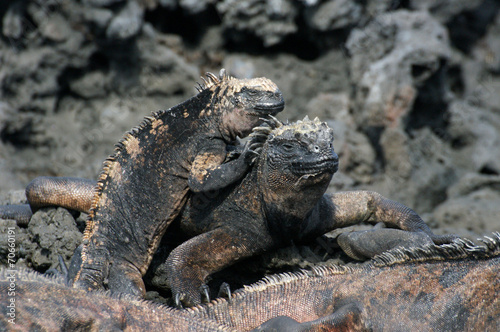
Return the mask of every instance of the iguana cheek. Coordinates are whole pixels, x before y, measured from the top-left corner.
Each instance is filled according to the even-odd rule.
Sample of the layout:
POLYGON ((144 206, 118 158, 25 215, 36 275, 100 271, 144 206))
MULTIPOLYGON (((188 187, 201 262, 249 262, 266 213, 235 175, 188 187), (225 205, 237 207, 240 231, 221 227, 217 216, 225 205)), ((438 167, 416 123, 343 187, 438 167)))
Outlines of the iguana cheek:
POLYGON ((244 137, 251 133, 252 129, 257 126, 262 122, 259 118, 258 116, 250 114, 245 110, 239 109, 235 109, 235 113, 237 118, 237 125, 234 127, 238 128, 239 134, 240 137, 244 137))

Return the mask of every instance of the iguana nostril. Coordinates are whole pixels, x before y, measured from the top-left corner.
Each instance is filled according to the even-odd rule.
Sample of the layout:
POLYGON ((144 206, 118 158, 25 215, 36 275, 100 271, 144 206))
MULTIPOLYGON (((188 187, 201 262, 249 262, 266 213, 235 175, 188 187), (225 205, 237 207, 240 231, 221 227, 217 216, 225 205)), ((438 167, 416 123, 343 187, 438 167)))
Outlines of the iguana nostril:
POLYGON ((320 152, 320 147, 317 145, 315 145, 313 149, 315 150, 313 151, 317 153, 320 152))

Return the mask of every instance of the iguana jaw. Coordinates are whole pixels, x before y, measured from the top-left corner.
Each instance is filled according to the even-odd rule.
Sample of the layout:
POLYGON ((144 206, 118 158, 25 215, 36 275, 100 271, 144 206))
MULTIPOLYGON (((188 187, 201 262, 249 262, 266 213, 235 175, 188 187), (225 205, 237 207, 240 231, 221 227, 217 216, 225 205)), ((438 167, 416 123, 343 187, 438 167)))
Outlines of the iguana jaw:
POLYGON ((309 162, 305 162, 301 161, 291 163, 291 172, 298 176, 302 176, 306 175, 313 176, 326 173, 334 174, 338 169, 338 158, 336 154, 332 152, 332 155, 328 157, 318 160, 313 160, 309 162))
POLYGON ((262 117, 267 117, 270 115, 274 116, 275 115, 280 112, 284 109, 285 103, 282 97, 281 98, 281 99, 272 100, 265 102, 260 102, 253 107, 254 112, 250 111, 247 113, 254 115, 262 117))

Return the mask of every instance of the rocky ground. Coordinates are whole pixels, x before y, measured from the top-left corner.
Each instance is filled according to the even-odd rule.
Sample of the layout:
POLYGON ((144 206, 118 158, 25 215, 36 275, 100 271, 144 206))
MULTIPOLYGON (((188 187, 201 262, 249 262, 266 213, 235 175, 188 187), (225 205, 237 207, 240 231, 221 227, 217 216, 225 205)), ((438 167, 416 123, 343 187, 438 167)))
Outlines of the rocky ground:
MULTIPOLYGON (((0 203, 17 203, 25 200, 22 190, 31 179, 39 175, 97 177, 102 162, 122 135, 152 111, 168 108, 196 93, 194 86, 204 72, 225 68, 236 77, 266 76, 276 82, 283 92, 287 105, 279 119, 297 120, 307 115, 327 121, 336 133, 335 147, 340 157, 340 168, 329 190, 370 189, 412 207, 439 233, 456 233, 474 238, 492 231, 500 231, 500 29, 500 2, 493 0, 379 1, 319 0, 29 0, 0 2, 1 31, 0 36, 0 203)), ((76 219, 64 209, 49 209, 37 213, 28 228, 19 228, 11 221, 0 222, 0 263, 5 264, 7 227, 15 227, 19 263, 43 271, 56 265, 58 253, 68 259, 80 240, 85 216, 76 219)), ((311 247, 300 247, 284 254, 288 265, 302 266, 301 255, 317 261, 327 257, 331 247, 320 243, 311 247)), ((269 265, 281 266, 279 261, 267 258, 269 265)))

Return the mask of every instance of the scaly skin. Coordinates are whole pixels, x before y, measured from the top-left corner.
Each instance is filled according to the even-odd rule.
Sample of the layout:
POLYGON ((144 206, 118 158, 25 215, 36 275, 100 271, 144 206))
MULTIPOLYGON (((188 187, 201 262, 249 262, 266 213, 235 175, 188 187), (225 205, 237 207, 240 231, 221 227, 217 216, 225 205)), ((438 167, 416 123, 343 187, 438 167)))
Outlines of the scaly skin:
MULTIPOLYGON (((241 181, 214 193, 210 199, 204 194, 195 194, 190 197, 176 225, 181 234, 169 233, 175 238, 191 238, 172 251, 164 264, 158 266, 154 272, 158 280, 168 279, 156 285, 161 288, 168 285, 179 305, 191 306, 201 303, 207 277, 241 259, 259 254, 274 248, 282 247, 292 243, 305 243, 331 230, 363 222, 377 223, 382 222, 390 226, 413 232, 421 232, 424 240, 440 243, 451 241, 452 237, 441 237, 434 235, 420 217, 411 209, 373 192, 361 191, 324 194, 337 167, 337 158, 332 146, 333 132, 326 124, 306 119, 287 126, 273 120, 274 129, 268 126, 258 127, 252 135, 251 147, 262 152, 254 167, 241 181)), ((397 244, 404 236, 394 238, 384 237, 382 241, 352 240, 340 241, 347 253, 356 258, 355 253, 364 253, 364 257, 371 257, 397 244), (361 246, 374 242, 374 247, 361 246), (388 248, 384 243, 392 243, 388 248)))
POLYGON ((93 198, 95 194, 96 181, 82 178, 66 177, 55 177, 44 176, 36 178, 29 183, 25 191, 27 200, 29 204, 19 205, 0 205, 0 218, 5 219, 12 219, 16 220, 18 225, 23 226, 27 226, 33 214, 41 208, 51 206, 58 206, 81 212, 89 213, 93 198))
POLYGON ((200 87, 199 94, 166 111, 159 111, 146 118, 141 125, 131 130, 117 145, 114 154, 106 160, 96 186, 84 235, 81 258, 82 264, 74 279, 74 286, 89 290, 107 289, 141 296, 146 292, 142 278, 146 271, 164 233, 169 225, 181 211, 191 192, 198 192, 221 189, 242 177, 249 167, 248 159, 252 152, 246 148, 238 159, 223 164, 226 154, 226 145, 235 144, 236 136, 244 137, 267 116, 276 114, 284 108, 283 97, 277 86, 266 78, 240 80, 226 76, 223 70, 219 77, 209 73, 204 85, 200 87))
MULTIPOLYGON (((420 217, 408 207, 383 197, 377 193, 364 191, 348 192, 324 195, 329 183, 338 166, 338 159, 332 147, 333 136, 332 129, 317 120, 311 121, 307 119, 286 126, 274 120, 275 129, 265 126, 254 129, 251 145, 262 152, 255 165, 242 181, 224 190, 206 204, 202 204, 196 195, 187 203, 179 222, 180 236, 191 236, 189 240, 176 247, 169 255, 164 265, 159 265, 156 275, 166 274, 167 281, 178 304, 190 306, 201 303, 206 278, 239 260, 294 243, 306 243, 331 230, 363 222, 377 223, 382 222, 390 226, 413 232, 423 232, 437 243, 451 241, 452 237, 441 237, 434 235, 420 217)), ((379 252, 374 249, 373 256, 379 252)))
MULTIPOLYGON (((438 331, 499 331, 500 324, 500 234, 496 233, 490 238, 483 239, 487 247, 478 247, 467 241, 457 240, 449 245, 438 246, 431 244, 422 247, 392 250, 365 263, 346 266, 317 266, 311 270, 270 276, 261 281, 235 292, 229 300, 223 299, 182 311, 161 306, 129 296, 116 297, 109 293, 97 292, 88 293, 82 290, 66 287, 61 279, 53 279, 17 270, 14 282, 9 271, 0 269, 0 329, 59 331, 75 330, 174 331, 279 331, 438 331), (15 325, 8 321, 13 318, 9 306, 13 297, 15 301, 15 325), (15 295, 8 295, 14 286, 15 295)), ((403 231, 389 230, 398 233, 403 231)))
POLYGON ((188 331, 234 331, 234 329, 222 326, 211 320, 193 317, 192 315, 131 296, 112 297, 109 293, 99 292, 90 292, 65 286, 62 279, 47 278, 39 274, 22 270, 11 272, 5 269, 0 271, 0 331, 7 331, 169 331, 173 332, 188 331))
MULTIPOLYGON (((483 238, 486 246, 476 246, 471 242, 457 239, 451 244, 437 246, 433 244, 409 249, 394 249, 365 263, 345 266, 318 266, 309 271, 272 276, 233 294, 230 301, 220 299, 208 305, 187 310, 200 317, 209 318, 225 325, 238 329, 242 326, 259 331, 436 331, 500 331, 500 234, 496 233, 490 238, 483 238)), ((403 231, 391 229, 395 236, 403 231)))

